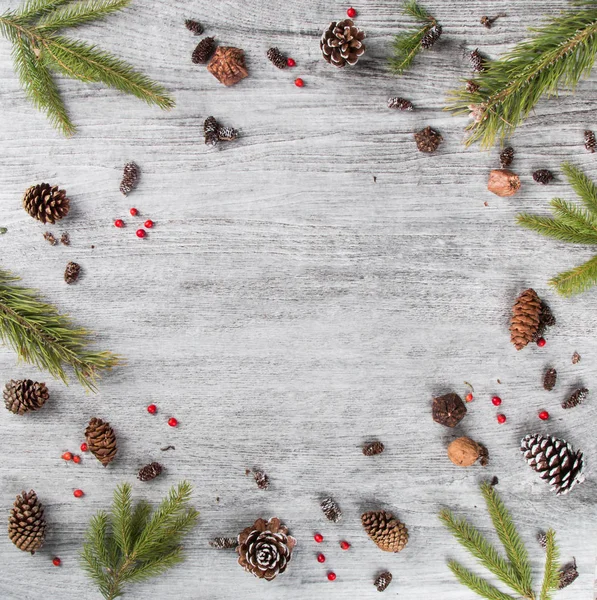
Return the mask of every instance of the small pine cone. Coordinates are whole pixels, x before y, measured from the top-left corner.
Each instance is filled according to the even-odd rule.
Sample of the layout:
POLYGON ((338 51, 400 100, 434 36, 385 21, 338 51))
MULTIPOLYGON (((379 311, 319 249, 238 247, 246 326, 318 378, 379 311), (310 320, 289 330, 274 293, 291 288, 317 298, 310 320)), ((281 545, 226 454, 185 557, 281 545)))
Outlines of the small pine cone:
POLYGON ((438 24, 434 24, 424 36, 421 41, 421 46, 425 49, 429 49, 438 41, 442 34, 442 26, 438 24))
POLYGON ((217 132, 217 136, 219 141, 232 141, 238 138, 239 134, 237 130, 231 127, 218 127, 217 132))
POLYGON ((377 591, 381 592, 385 591, 390 584, 392 580, 393 576, 388 570, 379 574, 375 580, 374 584, 377 590, 377 591))
POLYGON ((264 490, 268 489, 270 484, 269 479, 267 475, 264 471, 260 470, 254 470, 253 473, 254 479, 259 489, 263 489, 264 490))
POLYGON ((547 545, 547 537, 545 532, 539 532, 537 535, 537 540, 540 546, 544 549, 546 549, 547 545))
POLYGON ((466 83, 466 91, 470 93, 476 93, 480 88, 480 86, 476 81, 472 80, 468 80, 466 83))
POLYGON ((216 549, 235 549, 238 544, 237 538, 220 537, 216 537, 209 541, 210 546, 216 549))
POLYGON ((66 284, 71 284, 75 283, 78 279, 80 274, 80 265, 72 261, 67 264, 65 271, 64 277, 66 284))
POLYGON ((202 40, 198 44, 193 52, 192 57, 192 62, 195 64, 203 64, 207 63, 215 49, 215 37, 207 37, 202 40))
POLYGON ((396 109, 402 111, 412 111, 414 108, 412 102, 406 99, 399 97, 393 97, 389 98, 387 104, 389 109, 396 109))
POLYGON ((330 497, 327 497, 321 501, 320 506, 323 512, 327 519, 335 523, 339 521, 342 516, 342 512, 338 505, 334 499, 330 497))
POLYGON ((501 151, 499 158, 502 169, 506 169, 512 164, 514 157, 514 150, 510 145, 501 151))
POLYGON ((57 245, 58 241, 55 237, 51 232, 45 232, 43 236, 45 240, 53 246, 57 245))
POLYGON ((443 137, 435 130, 429 126, 424 129, 414 134, 416 144, 419 151, 427 153, 432 153, 438 148, 443 139, 443 137))
POLYGON ((482 16, 480 20, 480 23, 485 27, 489 29, 489 27, 490 29, 492 24, 492 20, 490 17, 486 16, 482 16))
POLYGON ((109 423, 97 418, 92 418, 86 428, 85 435, 89 450, 102 464, 105 467, 114 460, 117 452, 117 442, 115 433, 109 423))
POLYGON ((549 368, 544 375, 543 382, 543 386, 546 391, 551 391, 555 387, 557 380, 557 371, 553 368, 549 368))
POLYGON ((559 580, 558 589, 563 589, 567 587, 573 583, 577 579, 579 575, 575 559, 574 558, 573 562, 566 565, 561 568, 559 572, 559 580))
POLYGON ((213 116, 209 116, 204 122, 204 132, 205 134, 212 133, 216 133, 219 127, 218 124, 217 120, 213 116))
POLYGON ((562 408, 567 409, 573 408, 581 404, 588 397, 589 391, 587 388, 579 388, 573 393, 571 395, 567 400, 562 403, 562 408))
POLYGON ((9 538, 17 548, 23 551, 30 552, 32 555, 43 546, 45 539, 46 523, 43 506, 39 501, 35 492, 32 490, 28 493, 23 491, 17 496, 9 517, 8 532, 9 538))
POLYGON ((538 183, 543 185, 547 185, 549 183, 553 180, 553 175, 550 170, 544 169, 541 169, 534 171, 532 175, 534 180, 538 183))
POLYGON ((364 445, 362 451, 365 456, 372 456, 380 454, 384 451, 385 447, 383 443, 379 441, 374 441, 364 445))
POLYGON ((26 413, 39 410, 49 398, 49 392, 45 384, 36 382, 29 380, 11 380, 5 386, 3 396, 6 408, 15 414, 22 415, 26 413))
POLYGON ((518 297, 512 309, 512 316, 510 329, 511 337, 511 341, 518 351, 524 348, 533 338, 540 324, 541 302, 535 291, 530 288, 521 293, 518 297))
POLYGON ((543 301, 541 301, 541 310, 539 320, 540 318, 539 326, 533 338, 535 342, 540 338, 543 337, 548 327, 553 327, 556 323, 556 319, 552 312, 550 307, 543 301))
POLYGON ((384 551, 397 553, 404 549, 408 542, 408 531, 405 525, 393 516, 392 514, 385 511, 373 511, 362 514, 361 519, 362 524, 366 532, 379 548, 384 551))
POLYGON ((161 464, 157 462, 153 462, 140 469, 138 475, 138 479, 143 482, 151 481, 157 477, 162 473, 163 468, 161 464))
POLYGON ((587 151, 591 153, 594 153, 597 146, 597 141, 594 132, 590 130, 585 130, 584 135, 584 144, 587 151))
POLYGON ((45 224, 46 223, 54 224, 55 222, 60 220, 69 213, 70 205, 70 201, 66 196, 66 192, 57 187, 46 183, 43 183, 27 188, 23 198, 23 207, 29 215, 45 224))
POLYGON ((66 246, 70 246, 70 237, 68 233, 67 232, 63 232, 61 236, 60 241, 61 244, 66 246))
POLYGON ((281 53, 277 47, 271 47, 267 52, 267 58, 271 61, 273 65, 279 69, 285 69, 287 66, 287 58, 281 53))
POLYGON ((120 186, 120 190, 123 195, 127 196, 137 185, 140 172, 138 166, 134 162, 130 162, 125 165, 123 172, 123 177, 120 186))
POLYGON ((475 72, 483 72, 485 69, 485 60, 477 48, 471 52, 469 58, 472 70, 475 72))
POLYGON ((187 19, 186 21, 185 19, 185 25, 187 29, 196 35, 200 35, 204 31, 203 27, 200 23, 196 21, 191 19, 187 19))

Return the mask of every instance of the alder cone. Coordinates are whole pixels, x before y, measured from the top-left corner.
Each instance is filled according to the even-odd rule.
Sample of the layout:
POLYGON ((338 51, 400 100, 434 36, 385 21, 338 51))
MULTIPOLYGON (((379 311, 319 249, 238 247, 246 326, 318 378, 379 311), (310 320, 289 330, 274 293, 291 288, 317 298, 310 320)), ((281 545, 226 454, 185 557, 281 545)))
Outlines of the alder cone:
POLYGON ((89 450, 102 464, 105 467, 114 460, 117 452, 117 442, 115 433, 109 423, 97 418, 92 418, 89 423, 85 432, 85 436, 88 444, 89 450))
POLYGON ((36 382, 29 380, 11 380, 5 386, 3 394, 6 408, 15 414, 21 415, 30 412, 39 410, 49 398, 49 392, 45 384, 36 382))
POLYGON ((512 309, 512 315, 510 329, 511 337, 511 341, 518 351, 525 347, 528 343, 532 341, 539 327, 541 318, 542 303, 535 291, 531 287, 521 293, 516 300, 512 309))
POLYGON ((408 542, 408 532, 407 527, 390 513, 382 510, 383 511, 371 511, 362 514, 361 519, 362 524, 367 534, 378 547, 383 551, 397 553, 403 550, 408 542))
POLYGON ((52 186, 46 183, 42 183, 28 188, 25 193, 23 199, 23 207, 29 215, 45 224, 46 223, 54 224, 55 222, 60 220, 69 213, 70 205, 70 201, 66 196, 66 192, 57 186, 52 186))
POLYGON ((9 517, 8 534, 10 539, 16 547, 23 551, 29 552, 33 554, 43 546, 45 540, 46 522, 44 515, 44 510, 36 495, 35 491, 31 490, 28 494, 24 490, 17 496, 9 517))
POLYGON ((330 64, 340 68, 346 65, 355 65, 367 49, 363 43, 366 34, 359 28, 354 23, 351 19, 346 19, 338 22, 331 22, 327 30, 324 32, 320 41, 320 46, 324 59, 330 64))

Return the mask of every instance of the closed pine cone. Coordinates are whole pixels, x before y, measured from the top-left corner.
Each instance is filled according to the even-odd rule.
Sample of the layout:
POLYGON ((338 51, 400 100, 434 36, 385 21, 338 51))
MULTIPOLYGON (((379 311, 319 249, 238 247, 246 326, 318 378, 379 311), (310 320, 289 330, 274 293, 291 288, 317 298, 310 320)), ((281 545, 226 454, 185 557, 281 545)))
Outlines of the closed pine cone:
POLYGON ((365 33, 357 27, 351 19, 347 19, 337 22, 331 22, 328 28, 324 33, 320 41, 320 46, 324 59, 329 63, 337 67, 343 67, 346 65, 355 65, 364 53, 366 48, 362 41, 365 39, 365 33))
POLYGON ((267 57, 270 61, 275 66, 279 69, 284 69, 288 66, 286 57, 283 55, 277 47, 271 47, 267 52, 267 57))
POLYGON ((339 506, 336 502, 332 497, 326 497, 321 501, 320 506, 323 512, 327 519, 335 523, 339 521, 342 516, 342 512, 339 506))
POLYGON ((39 383, 29 380, 11 380, 5 386, 3 394, 6 408, 15 414, 21 415, 30 412, 39 410, 49 398, 49 393, 48 389, 44 383, 39 383))
POLYGON ((272 581, 278 574, 284 573, 291 559, 293 550, 296 545, 296 540, 288 534, 288 528, 282 524, 278 518, 273 518, 268 521, 260 518, 251 526, 243 530, 238 537, 238 545, 236 549, 239 556, 238 563, 247 571, 259 578, 272 581))
POLYGON ((138 182, 140 172, 138 167, 135 162, 130 162, 125 165, 123 171, 123 175, 120 186, 120 190, 123 195, 128 195, 136 186, 138 182))
POLYGON ((364 513, 361 517, 362 524, 367 534, 376 544, 382 551, 398 553, 403 550, 408 541, 408 531, 405 525, 393 516, 392 514, 385 511, 373 511, 364 513))
POLYGON ((375 580, 374 584, 377 589, 377 591, 381 592, 385 591, 390 584, 393 578, 392 574, 388 570, 379 574, 375 580))
POLYGON ((220 126, 217 130, 217 134, 218 140, 223 141, 231 141, 237 139, 239 134, 237 130, 232 127, 220 126))
POLYGON ((562 403, 562 408, 567 409, 573 408, 579 405, 588 397, 589 391, 587 388, 579 388, 573 393, 571 395, 567 400, 562 403))
POLYGON ((597 146, 597 141, 594 132, 590 130, 585 130, 584 135, 584 139, 585 143, 584 144, 587 151, 591 153, 594 153, 597 146))
POLYGON ((513 161, 514 157, 514 150, 510 145, 501 151, 499 158, 502 169, 505 169, 511 165, 513 161))
POLYGON ((150 481, 154 479, 159 476, 162 472, 163 468, 161 464, 157 462, 153 462, 140 469, 138 476, 138 480, 145 482, 150 481))
POLYGON ((532 341, 540 323, 540 318, 542 307, 541 301, 535 291, 531 287, 521 293, 518 297, 512 309, 512 316, 510 330, 511 336, 511 340, 518 351, 524 348, 528 343, 532 341))
POLYGON ((80 265, 74 262, 70 261, 67 265, 65 270, 64 279, 67 284, 71 284, 75 283, 78 279, 80 274, 80 265))
POLYGON ((372 456, 377 455, 383 453, 385 447, 383 443, 379 441, 374 441, 365 444, 362 451, 365 456, 372 456))
POLYGON ((196 64, 203 64, 207 63, 211 56, 215 48, 215 37, 206 37, 198 43, 192 55, 192 62, 196 64))
POLYGON ((389 109, 396 109, 402 111, 412 111, 414 108, 412 102, 406 99, 399 97, 393 97, 389 98, 387 104, 389 109))
POLYGON ((8 531, 9 539, 21 550, 33 554, 43 546, 45 540, 46 522, 44 515, 44 510, 36 495, 35 491, 32 490, 28 493, 22 490, 21 495, 17 495, 14 505, 10 513, 9 520, 8 531))
POLYGON ((470 53, 469 58, 472 70, 475 72, 481 72, 485 70, 485 59, 481 54, 478 49, 476 49, 470 53))
POLYGON ((563 589, 567 587, 573 583, 579 576, 575 559, 573 559, 573 562, 567 564, 561 567, 559 571, 559 576, 558 589, 563 589))
POLYGON ((97 418, 92 418, 89 423, 85 432, 85 436, 88 444, 89 450, 102 464, 105 468, 115 458, 117 451, 117 442, 115 434, 109 423, 97 418))
POLYGON ((425 49, 430 49, 437 41, 441 36, 443 31, 441 25, 437 24, 431 27, 421 40, 421 46, 425 49))
POLYGON ((52 186, 46 183, 41 183, 27 189, 24 195, 23 202, 23 207, 29 215, 45 224, 46 223, 54 224, 55 222, 60 220, 69 213, 70 205, 70 201, 66 196, 66 192, 57 186, 52 186))
POLYGON ((185 27, 195 35, 200 35, 203 31, 203 27, 198 21, 190 19, 185 19, 185 27))

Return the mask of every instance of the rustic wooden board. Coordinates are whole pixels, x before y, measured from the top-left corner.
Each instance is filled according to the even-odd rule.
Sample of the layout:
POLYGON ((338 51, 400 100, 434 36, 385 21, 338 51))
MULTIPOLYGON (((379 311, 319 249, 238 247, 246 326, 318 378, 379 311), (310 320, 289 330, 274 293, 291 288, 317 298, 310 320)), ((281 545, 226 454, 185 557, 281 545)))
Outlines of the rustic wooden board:
MULTIPOLYGON (((394 0, 362 1, 358 23, 368 32, 368 54, 355 69, 335 70, 321 60, 317 40, 323 27, 347 9, 340 0, 137 2, 124 14, 80 31, 81 36, 113 49, 163 82, 176 94, 178 108, 166 114, 115 92, 66 81, 61 84, 81 133, 62 140, 26 102, 12 70, 9 44, 0 41, 0 225, 9 229, 0 239, 0 263, 99 334, 100 344, 125 356, 128 364, 104 379, 97 397, 52 381, 0 350, 2 379, 30 377, 48 381, 53 399, 41 413, 21 418, 0 411, 0 513, 4 520, 17 492, 34 487, 45 504, 51 527, 46 548, 31 558, 0 537, 0 596, 5 600, 98 598, 76 562, 89 516, 107 505, 118 481, 133 481, 139 465, 158 458, 166 467, 166 476, 149 484, 135 483, 135 495, 156 501, 182 477, 193 481, 202 522, 190 540, 187 565, 126 594, 131 598, 286 600, 377 598, 372 582, 379 569, 391 569, 396 579, 386 594, 410 600, 472 600, 444 566, 448 556, 469 562, 437 521, 438 509, 448 505, 490 531, 476 483, 493 474, 527 541, 539 577, 543 551, 532 541, 538 529, 555 526, 565 561, 576 557, 581 577, 557 599, 587 600, 593 597, 597 531, 595 512, 597 448, 595 437, 596 400, 565 414, 558 404, 577 383, 596 389, 595 291, 569 301, 556 297, 545 284, 550 276, 589 257, 590 250, 545 241, 516 227, 512 220, 519 209, 544 210, 552 195, 573 198, 557 167, 570 159, 597 178, 597 162, 582 147, 582 130, 595 127, 596 77, 582 84, 577 94, 542 103, 513 140, 524 188, 514 199, 499 199, 484 190, 488 171, 497 165, 497 152, 465 151, 460 143, 464 121, 441 111, 446 93, 468 69, 463 53, 478 46, 492 57, 525 36, 524 26, 567 6, 567 1, 425 2, 444 24, 444 39, 402 80, 388 74, 385 63, 392 35, 405 23, 394 0), (300 541, 289 573, 268 585, 242 572, 232 555, 208 548, 210 536, 235 534, 258 516, 281 516, 300 541), (558 434, 586 451, 589 480, 569 497, 555 498, 524 464, 517 448, 521 436, 536 431, 558 434), (252 76, 226 90, 204 69, 189 62, 196 40, 181 25, 185 17, 198 17, 220 43, 244 47, 252 76), (518 291, 530 285, 549 300, 559 321, 546 346, 515 353, 507 334, 509 308, 518 291), (41 238, 44 229, 19 208, 23 189, 42 180, 64 185, 72 199, 73 213, 55 231, 69 230, 73 246, 52 248, 41 238), (119 435, 120 457, 106 469, 87 455, 80 466, 61 462, 60 453, 78 448, 87 420, 94 415, 110 420, 119 435), (412 540, 401 555, 383 555, 360 530, 359 513, 377 506, 392 510, 409 525, 412 540), (459 431, 449 432, 430 420, 431 396, 450 389, 464 393, 464 379, 474 384, 476 399, 459 431), (444 448, 453 435, 469 434, 489 447, 491 467, 460 470, 447 461, 444 448), (242 131, 241 139, 210 152, 201 141, 202 120, 210 114, 242 131), (411 133, 428 124, 440 130, 446 141, 433 157, 417 153, 411 133), (134 159, 144 171, 138 190, 125 200, 117 190, 123 163, 134 159), (325 523, 317 503, 324 493, 335 496, 345 512, 342 524, 325 523), (139 241, 127 209, 133 205, 157 223, 147 240, 139 241), (271 44, 293 55, 299 66, 279 72, 263 56, 271 44), (392 95, 408 96, 418 108, 411 114, 392 113, 384 105, 392 95), (67 260, 79 261, 85 274, 77 285, 68 288, 61 277, 67 260), (361 456, 360 443, 373 437, 385 441, 388 451, 374 459, 361 456), (551 394, 541 390, 541 373, 548 364, 557 367, 561 381, 551 394), (529 174, 538 167, 552 168, 559 176, 550 187, 535 186, 529 174), (269 491, 259 491, 244 469, 264 467, 273 482, 269 491), (489 397, 499 392, 508 423, 498 427, 489 397), (488 31, 479 24, 479 16, 504 10, 509 14, 488 31), (540 408, 550 409, 553 419, 544 424, 535 417, 540 408), (317 548, 311 537, 316 530, 327 536, 325 545, 317 548), (117 231, 111 224, 114 218, 125 217, 128 228, 117 231), (144 412, 150 401, 159 404, 157 417, 144 412), (180 419, 178 430, 165 425, 170 414, 180 419), (338 573, 335 584, 325 580, 326 567, 338 573), (353 543, 349 553, 338 549, 341 538, 353 543), (326 565, 315 562, 318 549, 327 553, 326 565), (569 358, 576 349, 583 359, 574 367, 569 358), (291 85, 297 75, 305 79, 304 90, 291 85), (59 570, 50 563, 55 554, 64 560, 59 570), (72 498, 76 487, 85 490, 85 499, 72 498)), ((13 8, 15 1, 0 0, 0 9, 13 8)))

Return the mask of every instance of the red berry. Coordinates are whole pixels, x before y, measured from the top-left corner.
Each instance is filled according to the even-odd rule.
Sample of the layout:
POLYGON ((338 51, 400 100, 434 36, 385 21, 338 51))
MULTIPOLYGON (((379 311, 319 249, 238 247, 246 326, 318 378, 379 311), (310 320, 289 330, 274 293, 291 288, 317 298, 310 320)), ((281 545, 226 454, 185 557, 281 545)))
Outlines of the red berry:
POLYGON ((327 575, 327 579, 330 581, 335 581, 336 579, 336 574, 333 572, 329 572, 327 575))
POLYGON ((549 419, 550 416, 548 412, 544 410, 538 413, 538 416, 540 419, 545 421, 549 419))
POLYGON ((125 225, 123 220, 121 219, 116 219, 114 222, 114 226, 118 228, 123 228, 125 225))
POLYGON ((327 560, 326 559, 324 555, 325 554, 320 553, 317 556, 317 560, 319 563, 323 563, 327 560))
POLYGON ((353 18, 357 16, 357 10, 352 7, 350 7, 347 11, 347 15, 349 18, 353 18))
POLYGON ((145 227, 149 229, 153 228, 154 224, 155 223, 151 220, 146 220, 144 224, 145 227))
POLYGON ((323 542, 324 538, 320 533, 316 533, 314 536, 314 539, 316 543, 320 543, 323 542))
POLYGON ((151 414, 155 414, 157 411, 157 407, 155 404, 151 404, 147 407, 147 411, 151 414))
POLYGON ((77 455, 74 455, 72 461, 77 464, 81 463, 81 457, 77 455))
POLYGON ((292 58, 287 58, 287 66, 290 67, 295 67, 296 65, 296 61, 292 58))
POLYGON ((73 457, 72 453, 68 452, 66 452, 62 454, 62 459, 66 461, 69 461, 73 459, 73 457))
POLYGON ((52 560, 53 565, 57 567, 61 565, 61 559, 58 557, 54 557, 52 560))
POLYGON ((83 495, 84 497, 84 492, 82 490, 78 489, 75 489, 73 493, 74 497, 79 498, 81 498, 83 495))
POLYGON ((136 236, 139 238, 145 238, 146 236, 147 235, 145 230, 143 229, 138 229, 136 232, 136 236))
POLYGON ((168 420, 168 425, 172 427, 176 427, 178 425, 178 421, 176 418, 172 417, 168 420))
POLYGON ((343 550, 347 550, 349 549, 351 545, 346 541, 342 541, 340 544, 341 549, 343 550))
POLYGON ((540 347, 544 347, 546 344, 546 340, 542 337, 537 340, 537 346, 540 347))
POLYGON ((139 211, 135 208, 131 208, 129 212, 130 212, 131 216, 137 216, 139 211))
POLYGON ((294 83, 295 83, 296 86, 300 88, 304 87, 305 84, 303 79, 301 78, 297 78, 294 83))
POLYGON ((470 393, 466 395, 465 400, 468 402, 472 402, 474 398, 473 394, 471 393, 470 393))
POLYGON ((502 402, 502 399, 498 396, 494 396, 491 400, 494 406, 500 406, 502 402))
POLYGON ((506 416, 503 414, 499 414, 498 413, 497 418, 498 423, 502 424, 506 422, 506 416))
POLYGON ((80 449, 82 452, 86 452, 88 451, 88 447, 87 443, 83 442, 80 447, 80 449))

